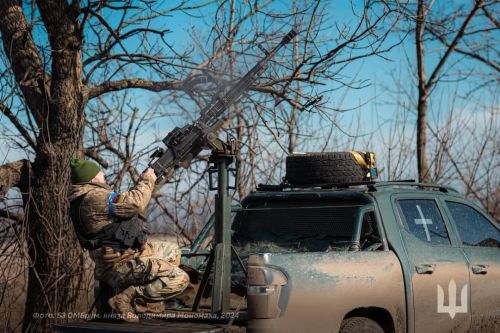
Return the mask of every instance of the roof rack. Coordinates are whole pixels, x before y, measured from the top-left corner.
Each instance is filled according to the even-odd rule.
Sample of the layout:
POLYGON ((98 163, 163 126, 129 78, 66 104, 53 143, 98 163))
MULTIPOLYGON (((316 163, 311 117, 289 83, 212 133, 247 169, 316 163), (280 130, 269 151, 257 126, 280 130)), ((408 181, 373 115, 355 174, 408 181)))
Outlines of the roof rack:
POLYGON ((282 183, 277 185, 259 184, 257 188, 258 191, 281 191, 285 189, 291 189, 314 188, 328 189, 335 188, 348 188, 351 186, 358 186, 365 185, 370 186, 376 183, 373 181, 365 181, 361 182, 339 183, 329 183, 313 184, 295 185, 286 183, 282 183))
POLYGON ((458 193, 459 192, 451 187, 441 185, 426 183, 421 183, 417 182, 413 179, 409 179, 405 180, 385 181, 375 182, 377 181, 368 181, 344 183, 331 183, 317 184, 295 185, 286 183, 282 183, 277 185, 259 184, 256 191, 282 191, 286 189, 294 189, 313 188, 330 189, 334 188, 341 189, 349 188, 353 186, 361 186, 365 185, 371 191, 377 191, 378 188, 403 186, 412 187, 416 187, 422 189, 427 188, 438 189, 439 191, 447 193, 452 192, 458 193))
POLYGON ((417 187, 422 189, 427 188, 437 189, 442 192, 448 193, 451 192, 458 193, 458 191, 452 187, 441 185, 436 184, 426 183, 415 182, 415 180, 407 180, 403 181, 391 181, 377 182, 373 185, 375 188, 392 187, 398 186, 417 187))

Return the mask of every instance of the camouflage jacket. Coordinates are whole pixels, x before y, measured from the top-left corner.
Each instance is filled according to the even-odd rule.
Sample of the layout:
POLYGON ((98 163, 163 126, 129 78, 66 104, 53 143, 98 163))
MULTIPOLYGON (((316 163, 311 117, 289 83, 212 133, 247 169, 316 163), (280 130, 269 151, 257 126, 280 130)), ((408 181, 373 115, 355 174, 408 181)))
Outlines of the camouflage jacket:
MULTIPOLYGON (((109 198, 113 191, 107 184, 88 183, 71 185, 69 200, 71 201, 85 195, 81 204, 80 209, 81 218, 87 229, 90 233, 95 233, 105 226, 113 222, 114 220, 109 211, 109 198)), ((151 198, 155 183, 152 179, 145 178, 139 181, 137 185, 127 192, 119 193, 113 201, 114 217, 126 219, 136 215, 144 213, 151 198)))

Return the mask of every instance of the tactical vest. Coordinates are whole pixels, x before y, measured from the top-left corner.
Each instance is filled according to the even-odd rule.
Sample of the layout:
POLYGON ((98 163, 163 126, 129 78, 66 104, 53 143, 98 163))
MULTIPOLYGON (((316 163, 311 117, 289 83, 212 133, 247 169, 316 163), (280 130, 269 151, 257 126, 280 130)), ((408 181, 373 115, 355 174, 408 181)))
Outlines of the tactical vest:
POLYGON ((70 204, 70 216, 73 222, 77 237, 82 247, 90 251, 97 249, 103 246, 109 246, 115 249, 140 249, 142 245, 147 240, 147 233, 143 226, 144 219, 138 215, 126 220, 117 220, 105 226, 95 233, 90 232, 81 219, 81 205, 87 194, 85 194, 73 200, 70 204))

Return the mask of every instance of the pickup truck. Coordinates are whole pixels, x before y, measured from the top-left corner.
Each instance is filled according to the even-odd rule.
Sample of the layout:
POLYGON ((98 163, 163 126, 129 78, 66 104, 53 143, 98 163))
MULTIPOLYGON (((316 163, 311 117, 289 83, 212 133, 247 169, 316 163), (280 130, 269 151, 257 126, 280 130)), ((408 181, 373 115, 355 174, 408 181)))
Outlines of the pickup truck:
POLYGON ((252 332, 425 332, 500 332, 500 232, 498 223, 474 204, 452 189, 435 185, 401 182, 376 182, 361 188, 289 190, 271 186, 250 195, 242 202, 242 210, 237 214, 233 223, 233 243, 240 255, 248 255, 247 282, 247 331, 252 332))
MULTIPOLYGON (((263 186, 246 197, 234 215, 232 227, 233 264, 231 282, 231 310, 238 315, 224 323, 211 321, 212 327, 198 321, 198 326, 182 323, 185 330, 177 330, 173 320, 166 320, 163 325, 145 326, 148 332, 220 332, 224 331, 249 332, 339 332, 343 333, 436 332, 500 332, 500 230, 498 222, 451 188, 436 185, 404 182, 368 182, 361 186, 352 186, 288 188, 284 186, 263 186)), ((191 249, 185 251, 183 262, 201 273, 209 252, 199 244, 209 244, 209 223, 191 249)), ((126 330, 127 324, 101 326, 97 323, 74 324, 73 329, 59 327, 60 331, 113 332, 126 330)), ((190 309, 193 304, 193 297, 184 297, 181 304, 190 309)), ((195 310, 203 313, 203 298, 195 310)), ((136 323, 132 331, 142 331, 136 323)))

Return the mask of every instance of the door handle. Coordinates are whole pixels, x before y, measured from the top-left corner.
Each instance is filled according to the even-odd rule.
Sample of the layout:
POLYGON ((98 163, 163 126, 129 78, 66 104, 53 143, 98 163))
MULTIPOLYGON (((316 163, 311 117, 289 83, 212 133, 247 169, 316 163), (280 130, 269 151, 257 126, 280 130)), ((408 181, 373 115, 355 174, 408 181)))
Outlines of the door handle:
POLYGON ((434 272, 436 264, 420 264, 416 266, 416 270, 418 274, 431 274, 434 272))
POLYGON ((472 268, 472 273, 475 274, 487 274, 487 273, 489 266, 490 265, 484 265, 481 264, 477 265, 473 265, 472 268))

